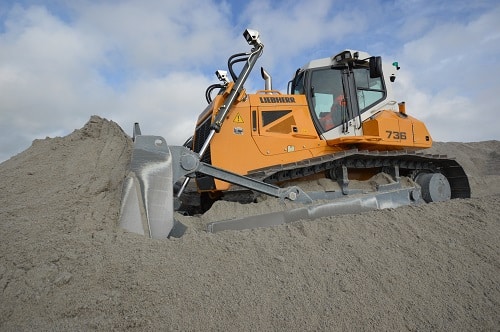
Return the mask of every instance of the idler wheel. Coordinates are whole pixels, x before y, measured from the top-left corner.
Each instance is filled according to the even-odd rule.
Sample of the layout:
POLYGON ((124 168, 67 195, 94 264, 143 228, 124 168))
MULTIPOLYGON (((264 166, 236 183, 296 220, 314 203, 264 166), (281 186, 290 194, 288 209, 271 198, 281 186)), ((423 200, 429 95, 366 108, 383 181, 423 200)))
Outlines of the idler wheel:
POLYGON ((451 196, 451 190, 450 185, 447 179, 443 174, 439 173, 421 173, 416 176, 415 181, 416 183, 420 184, 422 197, 427 203, 434 202, 446 201, 450 200, 451 196))

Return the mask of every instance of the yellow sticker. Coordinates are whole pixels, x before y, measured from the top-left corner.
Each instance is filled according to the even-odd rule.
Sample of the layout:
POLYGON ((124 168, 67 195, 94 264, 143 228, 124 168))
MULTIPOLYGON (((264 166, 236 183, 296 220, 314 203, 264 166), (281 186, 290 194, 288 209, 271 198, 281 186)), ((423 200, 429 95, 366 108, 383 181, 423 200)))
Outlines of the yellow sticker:
POLYGON ((238 123, 244 123, 243 119, 239 113, 238 112, 233 121, 233 122, 238 123))

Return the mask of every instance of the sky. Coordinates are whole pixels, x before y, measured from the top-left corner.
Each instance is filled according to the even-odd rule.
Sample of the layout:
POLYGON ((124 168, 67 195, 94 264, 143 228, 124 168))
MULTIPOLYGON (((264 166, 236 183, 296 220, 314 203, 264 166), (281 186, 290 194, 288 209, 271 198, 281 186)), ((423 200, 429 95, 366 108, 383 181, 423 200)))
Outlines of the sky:
MULTIPOLYGON (((496 0, 449 1, 415 0, 310 0, 306 1, 264 0, 233 1, 197 0, 25 0, 19 1, 1 0, 0 5, 0 163, 29 147, 33 140, 66 135, 81 127, 95 114, 118 123, 131 136, 134 121, 140 123, 143 134, 164 136, 169 144, 180 145, 193 133, 196 119, 206 106, 205 90, 208 85, 219 82, 213 72, 219 69, 227 70, 227 58, 234 53, 250 51, 241 33, 247 28, 258 30, 265 48, 255 68, 262 66, 273 76, 273 88, 284 92, 296 69, 313 59, 329 57, 345 49, 355 49, 382 56, 385 62, 398 61, 401 68, 394 86, 397 99, 406 102, 407 113, 425 122, 435 141, 470 141, 500 140, 499 120, 500 70, 500 2, 496 0)), ((258 70, 254 70, 245 86, 251 92, 265 87, 258 70)))

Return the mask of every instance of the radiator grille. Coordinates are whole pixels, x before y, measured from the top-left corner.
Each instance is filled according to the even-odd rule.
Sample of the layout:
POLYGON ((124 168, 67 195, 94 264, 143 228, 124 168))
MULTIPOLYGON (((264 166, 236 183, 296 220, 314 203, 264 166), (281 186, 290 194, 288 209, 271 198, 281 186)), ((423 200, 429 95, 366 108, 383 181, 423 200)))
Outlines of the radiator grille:
MULTIPOLYGON (((207 117, 207 119, 196 128, 194 140, 194 147, 193 147, 195 152, 199 153, 209 134, 210 133, 211 117, 207 117)), ((211 146, 209 146, 201 159, 201 161, 206 163, 211 164, 210 147, 211 146)))

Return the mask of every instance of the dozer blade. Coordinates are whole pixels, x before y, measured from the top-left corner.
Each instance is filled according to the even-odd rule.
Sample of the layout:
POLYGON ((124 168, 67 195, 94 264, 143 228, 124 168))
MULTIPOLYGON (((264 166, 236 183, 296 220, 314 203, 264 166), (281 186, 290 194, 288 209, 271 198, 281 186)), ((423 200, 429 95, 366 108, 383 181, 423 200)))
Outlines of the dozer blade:
POLYGON ((126 178, 123 187, 119 226, 129 231, 155 238, 167 238, 172 230, 174 223, 173 211, 172 158, 166 140, 159 136, 152 136, 140 135, 135 137, 129 173, 126 178))

